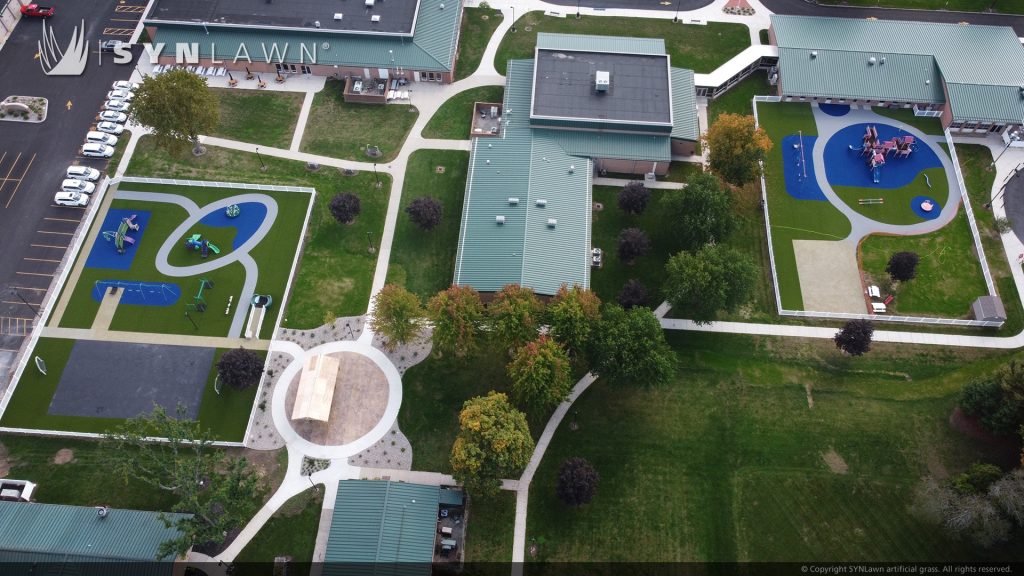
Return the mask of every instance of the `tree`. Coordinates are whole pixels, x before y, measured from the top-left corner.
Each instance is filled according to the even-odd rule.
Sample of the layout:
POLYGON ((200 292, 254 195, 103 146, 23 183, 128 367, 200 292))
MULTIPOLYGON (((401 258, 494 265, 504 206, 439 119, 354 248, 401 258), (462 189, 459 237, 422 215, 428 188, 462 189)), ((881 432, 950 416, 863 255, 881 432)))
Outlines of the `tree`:
POLYGON ((871 321, 867 320, 849 320, 844 326, 833 338, 837 348, 853 356, 859 356, 869 351, 873 334, 873 325, 871 321))
POLYGON ((664 333, 658 320, 648 308, 635 307, 627 311, 618 306, 606 305, 602 314, 602 319, 592 336, 589 357, 593 371, 602 377, 617 383, 656 385, 667 383, 675 374, 675 354, 665 341, 664 333))
POLYGON ((978 463, 974 463, 964 472, 953 477, 952 481, 952 485, 955 490, 962 494, 978 494, 987 492, 990 486, 1002 477, 1002 470, 997 466, 990 464, 978 463))
POLYGON ((162 74, 145 76, 137 91, 129 109, 130 121, 149 127, 158 145, 175 154, 181 153, 188 145, 198 146, 198 135, 212 133, 219 121, 219 99, 208 87, 204 78, 184 69, 174 69, 162 74))
POLYGON ((650 191, 644 186, 643 182, 637 181, 630 181, 618 192, 618 204, 620 209, 627 213, 637 215, 643 213, 648 203, 650 196, 650 191))
POLYGON ((1024 468, 1017 468, 1004 476, 989 487, 989 495, 1000 510, 1019 527, 1024 528, 1024 468))
POLYGON ((329 209, 334 218, 340 223, 345 224, 352 224, 361 211, 361 205, 360 198, 354 194, 348 193, 334 195, 329 204, 329 209))
POLYGON ((1011 433, 1017 428, 1022 405, 1006 392, 1001 384, 999 375, 992 376, 973 380, 966 385, 961 393, 959 404, 962 411, 967 415, 977 419, 979 424, 987 431, 996 435, 1006 435, 1011 433))
POLYGON ((385 346, 391 350, 414 339, 420 333, 420 325, 424 312, 419 297, 400 286, 395 284, 387 284, 373 298, 374 305, 370 325, 374 332, 382 336, 385 340, 385 346))
POLYGON ((454 478, 469 490, 485 495, 491 495, 497 492, 503 478, 515 476, 528 464, 534 448, 534 443, 530 434, 525 415, 510 405, 506 395, 492 391, 486 396, 473 398, 465 402, 459 416, 460 430, 453 446, 450 461, 454 478))
POLYGON ((886 271, 890 276, 893 281, 904 282, 911 280, 916 276, 916 268, 919 262, 919 258, 917 253, 904 251, 895 253, 892 255, 886 267, 886 271))
POLYGON ((759 172, 759 163, 772 148, 772 143, 766 132, 757 126, 754 116, 723 113, 712 123, 703 137, 701 142, 709 149, 709 165, 711 170, 719 175, 725 181, 738 187, 755 179, 759 172))
POLYGON ((434 325, 432 338, 434 349, 440 352, 453 354, 458 357, 464 357, 477 349, 478 341, 485 319, 485 309, 476 290, 468 286, 453 285, 447 289, 436 294, 428 303, 428 315, 434 325))
POLYGON ((162 518, 166 525, 176 527, 180 533, 179 537, 161 544, 158 554, 160 558, 180 555, 193 545, 208 543, 220 546, 228 532, 247 523, 259 507, 263 497, 263 491, 257 474, 244 458, 228 458, 223 450, 214 449, 209 431, 201 428, 198 422, 187 419, 184 406, 179 405, 175 417, 170 417, 162 407, 156 406, 151 413, 126 420, 116 431, 105 435, 103 441, 105 464, 112 475, 125 482, 132 480, 173 494, 178 501, 171 510, 192 515, 178 519, 162 518), (166 442, 151 442, 150 437, 166 438, 166 442))
POLYGON ((574 457, 565 461, 559 470, 559 480, 557 488, 557 494, 560 500, 571 506, 579 506, 591 502, 595 494, 600 478, 598 473, 586 459, 579 457, 574 457))
POLYGON ((515 284, 511 284, 503 287, 495 296, 488 308, 492 321, 492 328, 498 338, 507 348, 511 352, 537 337, 543 311, 543 305, 537 298, 532 289, 515 284))
POLYGON ((951 535, 960 538, 966 538, 985 548, 1006 540, 1010 536, 1011 524, 1002 514, 992 498, 979 494, 960 494, 949 484, 929 476, 924 478, 915 493, 915 509, 926 519, 934 524, 943 526, 951 535))
POLYGON ((564 348, 554 340, 542 335, 538 340, 526 344, 518 349, 507 369, 512 382, 512 396, 518 406, 535 414, 545 414, 567 398, 572 388, 570 359, 564 348))
POLYGON ((646 287, 637 279, 629 279, 617 296, 617 301, 622 308, 628 309, 639 306, 646 306, 648 301, 648 295, 646 287))
POLYGON ((732 209, 732 196, 729 190, 721 185, 719 178, 710 173, 702 173, 691 178, 684 189, 676 190, 666 190, 661 198, 662 216, 671 222, 672 238, 675 248, 690 250, 697 249, 707 243, 723 241, 730 235, 735 227, 732 209))
POLYGON ((629 265, 633 264, 635 259, 647 253, 650 247, 650 242, 646 234, 640 228, 626 228, 621 231, 618 238, 618 258, 622 261, 629 265))
POLYGON ((440 224, 443 214, 443 206, 436 198, 429 196, 415 198, 404 211, 409 215, 410 220, 420 228, 428 231, 433 229, 440 224))
POLYGON ((600 308, 601 302, 595 293, 585 288, 575 285, 571 289, 563 284, 558 291, 548 306, 548 314, 551 333, 557 341, 563 345, 569 353, 575 356, 585 352, 587 343, 594 328, 600 319, 600 308))
POLYGON ((756 270, 748 258, 735 250, 719 244, 707 244, 695 252, 680 252, 672 256, 667 262, 664 289, 667 301, 682 314, 686 315, 698 323, 712 322, 719 310, 734 311, 747 302, 756 279, 756 270))
POLYGON ((260 356, 253 352, 240 347, 225 352, 217 362, 217 370, 220 381, 236 389, 242 389, 250 387, 258 383, 263 373, 264 361, 260 356))

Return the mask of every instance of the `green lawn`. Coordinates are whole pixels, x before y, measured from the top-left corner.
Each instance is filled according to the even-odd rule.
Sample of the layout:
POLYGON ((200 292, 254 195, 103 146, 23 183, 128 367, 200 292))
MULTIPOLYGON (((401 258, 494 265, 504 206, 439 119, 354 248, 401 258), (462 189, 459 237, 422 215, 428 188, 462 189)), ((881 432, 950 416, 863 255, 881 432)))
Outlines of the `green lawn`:
POLYGON ((378 146, 383 155, 375 161, 385 164, 396 157, 418 116, 418 111, 410 105, 389 104, 385 105, 348 103, 344 102, 342 92, 343 86, 340 81, 329 80, 324 89, 314 96, 301 144, 301 151, 330 157, 367 162, 374 162, 373 158, 366 155, 367 146, 378 146))
MULTIPOLYGON (((109 328, 126 331, 227 336, 234 313, 227 315, 222 313, 232 295, 236 306, 244 280, 244 268, 236 262, 210 272, 182 278, 164 276, 155 269, 156 254, 173 230, 186 218, 185 210, 174 204, 116 199, 110 206, 115 209, 150 211, 150 220, 143 232, 142 240, 137 244, 130 268, 126 270, 83 268, 60 323, 62 327, 89 328, 92 324, 100 303, 94 299, 95 282, 105 280, 175 283, 181 288, 181 298, 178 303, 167 306, 119 305, 109 328), (215 287, 203 291, 209 308, 207 312, 190 314, 198 327, 194 327, 183 315, 184 306, 198 291, 201 278, 209 278, 215 287)), ((277 219, 267 235, 250 253, 260 268, 256 291, 272 295, 277 302, 282 302, 295 251, 299 246, 310 197, 305 193, 261 191, 275 199, 278 206, 277 219)), ((184 196, 193 200, 201 207, 217 200, 245 192, 241 190, 130 183, 121 186, 126 190, 160 192, 184 196)), ((234 230, 226 228, 196 227, 191 233, 217 231, 212 239, 221 250, 220 259, 231 253, 234 230)), ((203 261, 198 253, 184 247, 183 237, 175 239, 176 247, 168 261, 173 265, 197 264, 203 261)), ((91 234, 99 235, 103 222, 98 218, 91 234)), ((95 249, 113 249, 100 240, 95 249)))
POLYGON ((211 135, 244 142, 287 149, 291 142, 305 94, 301 92, 263 91, 228 89, 211 89, 220 101, 220 121, 211 135))
POLYGON ((705 26, 676 23, 663 19, 630 18, 626 21, 619 17, 585 16, 581 19, 544 16, 541 11, 526 13, 516 21, 517 32, 508 31, 500 44, 495 57, 495 67, 500 74, 505 72, 508 60, 533 58, 536 44, 536 36, 538 32, 638 37, 664 39, 673 67, 690 68, 699 73, 709 73, 749 46, 750 39, 747 27, 737 24, 709 23, 705 26))
POLYGON ((821 4, 827 4, 869 7, 877 6, 889 8, 922 9, 981 12, 992 11, 1013 14, 1024 14, 1024 5, 1018 0, 817 0, 821 4))
POLYGON ((173 157, 153 147, 149 139, 142 139, 137 147, 128 171, 130 175, 209 180, 307 186, 316 188, 317 194, 306 235, 306 244, 294 282, 284 326, 294 328, 311 328, 321 325, 327 312, 340 316, 363 314, 368 306, 376 255, 368 252, 367 233, 376 248, 380 245, 391 182, 389 174, 377 173, 381 188, 375 188, 375 176, 371 170, 348 177, 335 168, 325 167, 314 173, 308 171, 302 162, 263 156, 263 162, 269 170, 261 172, 259 159, 253 154, 212 147, 200 159, 191 156, 173 157), (333 194, 350 191, 361 197, 361 214, 352 225, 340 226, 329 213, 328 206, 333 194))
POLYGON ((317 535, 323 500, 322 487, 320 491, 308 490, 291 498, 281 506, 233 561, 237 568, 236 573, 242 576, 269 576, 273 573, 272 564, 276 556, 290 556, 295 564, 289 568, 288 574, 304 576, 309 574, 317 535))
POLYGON ((399 215, 392 249, 387 281, 402 285, 425 300, 451 285, 453 280, 462 209, 465 192, 469 154, 463 151, 418 150, 409 157, 402 200, 402 211, 399 215), (425 231, 413 224, 404 210, 415 199, 422 196, 432 196, 441 201, 443 206, 443 217, 440 225, 431 231, 425 231), (444 166, 444 174, 437 174, 437 166, 444 166))
POLYGON ((449 99, 441 106, 423 129, 422 134, 424 138, 463 140, 469 139, 474 115, 474 102, 481 102, 502 103, 504 88, 500 86, 484 86, 463 91, 449 99))
POLYGON ((723 113, 747 115, 753 115, 752 100, 755 95, 770 95, 773 88, 768 84, 766 72, 757 71, 717 98, 709 102, 708 111, 709 122, 714 123, 718 116, 723 113))
POLYGON ((976 351, 877 344, 867 357, 853 358, 838 355, 831 342, 676 332, 667 336, 680 357, 677 381, 662 387, 617 387, 598 380, 577 403, 579 431, 560 426, 531 485, 527 538, 538 542, 541 561, 777 561, 1019 560, 1022 538, 985 553, 945 538, 940 529, 920 521, 908 511, 911 491, 922 474, 958 472, 975 459, 1013 465, 1017 453, 992 454, 949 427, 947 420, 963 382, 1009 358, 976 351), (568 457, 588 458, 602 476, 595 500, 577 510, 565 506, 554 496, 558 468, 568 457), (812 387, 813 408, 809 407, 805 385, 812 387), (834 452, 832 469, 824 460, 834 452))
MULTIPOLYGON (((886 189, 832 185, 837 195, 850 207, 857 212, 880 222, 899 225, 920 223, 926 221, 914 213, 910 206, 911 200, 918 196, 927 196, 936 199, 940 206, 946 206, 950 200, 950 189, 944 168, 938 167, 924 170, 932 186, 928 186, 924 176, 920 175, 904 187, 897 189, 886 189), (885 203, 864 205, 859 204, 859 199, 876 199, 881 197, 885 203)), ((959 200, 958 191, 952 198, 959 200)))
MULTIPOLYGON (((32 354, 45 360, 48 375, 42 375, 32 365, 25 370, 0 423, 5 427, 100 433, 112 430, 122 423, 123 419, 91 417, 51 415, 47 413, 75 341, 65 339, 41 338, 32 354)), ((211 433, 215 439, 229 441, 242 441, 256 394, 256 387, 240 391, 226 386, 219 396, 214 390, 214 381, 216 377, 216 362, 226 350, 218 349, 209 373, 201 401, 198 419, 211 433)), ((262 358, 265 352, 257 352, 262 358)))
POLYGON ((125 129, 120 136, 118 134, 118 143, 115 147, 115 152, 110 159, 106 168, 107 174, 111 176, 115 175, 119 166, 126 147, 131 137, 131 131, 125 129))
POLYGON ((456 81, 469 77, 479 66, 488 43, 494 32, 503 19, 502 11, 491 9, 465 7, 463 11, 459 40, 458 53, 458 58, 456 63, 454 79, 456 81))
POLYGON ((465 562, 473 564, 484 563, 506 563, 511 560, 515 512, 516 492, 502 491, 491 497, 476 496, 471 499, 467 516, 467 532, 465 548, 465 562))
POLYGON ((921 117, 915 116, 913 110, 904 108, 896 109, 885 108, 876 106, 871 109, 876 114, 896 120, 899 126, 908 125, 913 127, 928 135, 943 135, 943 130, 941 124, 938 118, 930 117, 921 117))

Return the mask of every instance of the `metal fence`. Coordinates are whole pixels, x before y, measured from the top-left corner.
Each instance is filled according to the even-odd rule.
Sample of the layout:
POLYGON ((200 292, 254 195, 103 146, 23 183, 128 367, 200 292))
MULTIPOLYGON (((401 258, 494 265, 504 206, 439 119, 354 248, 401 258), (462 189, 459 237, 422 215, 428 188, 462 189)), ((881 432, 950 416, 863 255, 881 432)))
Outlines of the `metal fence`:
MULTIPOLYGON (((846 313, 788 310, 782 307, 774 253, 766 184, 762 161, 760 179, 762 199, 761 203, 765 224, 773 288, 777 312, 780 316, 840 320, 848 320, 859 319, 884 322, 929 325, 1000 328, 1004 321, 994 321, 925 317, 846 313)), ((988 290, 989 295, 996 296, 995 288, 985 255, 962 176, 950 133, 946 129, 945 134, 958 184, 979 259, 988 290)), ((754 96, 753 103, 755 122, 759 126, 757 102, 778 103, 783 99, 777 96, 754 96)))
POLYGON ((257 190, 287 192, 315 193, 315 188, 300 186, 286 186, 228 182, 187 180, 156 178, 123 176, 114 182, 158 184, 180 186, 203 187, 250 190, 257 190))

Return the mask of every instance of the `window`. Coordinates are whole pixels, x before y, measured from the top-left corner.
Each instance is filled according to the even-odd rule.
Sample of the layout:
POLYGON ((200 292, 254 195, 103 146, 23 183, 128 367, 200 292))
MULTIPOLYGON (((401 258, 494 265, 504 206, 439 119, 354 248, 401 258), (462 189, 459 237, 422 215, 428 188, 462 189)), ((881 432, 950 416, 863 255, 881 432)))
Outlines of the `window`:
POLYGON ((282 70, 283 66, 279 63, 275 63, 276 70, 278 74, 280 74, 282 70))
POLYGON ((302 64, 301 69, 302 74, 309 75, 311 74, 311 69, 308 65, 303 65, 302 64))
POLYGON ((296 72, 296 66, 293 64, 289 64, 288 67, 290 72, 296 72))
POLYGON ((1003 127, 1002 125, 994 124, 992 125, 991 125, 988 131, 993 133, 997 133, 1002 131, 1003 127))

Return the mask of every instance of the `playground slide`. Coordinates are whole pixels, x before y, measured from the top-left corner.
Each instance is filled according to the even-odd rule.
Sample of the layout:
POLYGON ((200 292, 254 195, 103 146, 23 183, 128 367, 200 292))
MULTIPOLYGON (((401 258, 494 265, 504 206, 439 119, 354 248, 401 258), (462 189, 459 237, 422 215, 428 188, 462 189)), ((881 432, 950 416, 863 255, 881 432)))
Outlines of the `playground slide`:
POLYGON ((880 181, 880 167, 876 166, 872 168, 872 174, 873 182, 875 183, 879 183, 880 181))
POLYGON ((220 249, 215 245, 213 243, 207 242, 208 247, 210 251, 211 251, 215 254, 219 254, 220 253, 220 249))

